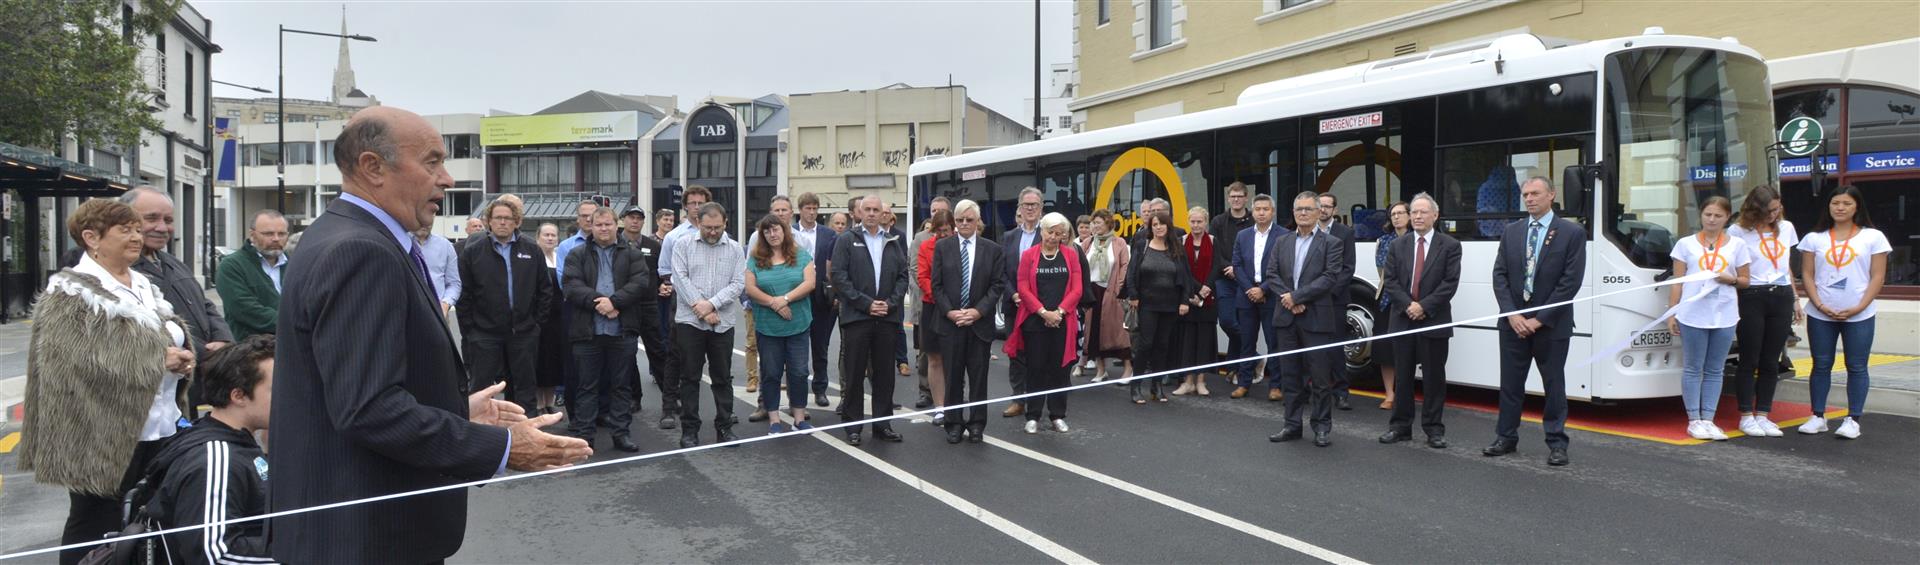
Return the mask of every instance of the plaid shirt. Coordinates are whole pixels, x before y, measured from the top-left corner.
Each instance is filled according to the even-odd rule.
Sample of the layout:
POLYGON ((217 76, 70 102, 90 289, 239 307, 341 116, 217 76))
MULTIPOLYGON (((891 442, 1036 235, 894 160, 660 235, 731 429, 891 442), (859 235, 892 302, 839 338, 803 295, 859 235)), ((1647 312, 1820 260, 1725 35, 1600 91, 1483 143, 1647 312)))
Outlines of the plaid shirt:
POLYGON ((742 310, 741 298, 745 282, 745 255, 739 243, 724 236, 716 243, 709 243, 696 234, 680 241, 672 249, 671 268, 676 300, 675 322, 717 333, 729 331, 739 321, 742 310), (693 305, 701 300, 707 300, 718 310, 720 319, 719 325, 709 326, 694 313, 693 305))

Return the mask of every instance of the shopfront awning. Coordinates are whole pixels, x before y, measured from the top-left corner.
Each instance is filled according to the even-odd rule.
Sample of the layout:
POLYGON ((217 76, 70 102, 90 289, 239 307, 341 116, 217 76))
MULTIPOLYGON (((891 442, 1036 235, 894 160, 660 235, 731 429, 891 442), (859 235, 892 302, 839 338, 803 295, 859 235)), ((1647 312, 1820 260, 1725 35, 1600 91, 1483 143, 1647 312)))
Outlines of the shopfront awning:
POLYGON ((135 185, 131 179, 115 173, 58 157, 40 150, 0 142, 0 191, 17 192, 20 198, 53 197, 117 197, 135 185))

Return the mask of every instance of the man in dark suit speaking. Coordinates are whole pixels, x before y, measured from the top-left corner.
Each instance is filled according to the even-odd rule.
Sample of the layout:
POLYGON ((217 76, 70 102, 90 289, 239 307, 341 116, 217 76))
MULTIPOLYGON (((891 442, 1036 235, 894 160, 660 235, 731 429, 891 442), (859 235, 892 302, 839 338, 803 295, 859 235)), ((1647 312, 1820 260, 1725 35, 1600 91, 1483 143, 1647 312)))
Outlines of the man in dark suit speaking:
MULTIPOLYGON (((1492 288, 1501 313, 1574 299, 1584 279, 1586 234, 1581 226, 1558 216, 1553 212, 1554 190, 1547 178, 1535 176, 1522 185, 1521 195, 1528 217, 1505 228, 1492 271, 1492 288)), ((1542 421, 1549 450, 1548 465, 1568 465, 1566 422, 1565 365, 1574 323, 1572 306, 1562 306, 1523 314, 1512 314, 1499 320, 1501 382, 1500 409, 1494 442, 1482 451, 1485 456, 1500 456, 1515 452, 1530 366, 1537 366, 1546 398, 1542 421)))
MULTIPOLYGON (((1387 330, 1392 333, 1451 324, 1451 303, 1458 289, 1463 249, 1457 239, 1433 229, 1438 213, 1437 203, 1427 193, 1418 193, 1409 206, 1413 236, 1396 238, 1390 244, 1382 286, 1389 298, 1387 330)), ((1414 406, 1413 380, 1415 366, 1423 367, 1423 401, 1420 420, 1429 447, 1439 449, 1447 447, 1442 419, 1446 392, 1445 370, 1452 327, 1440 328, 1392 339, 1395 375, 1393 408, 1388 431, 1378 439, 1382 444, 1410 440, 1414 406)))
MULTIPOLYGON (((592 455, 584 441, 542 433, 539 428, 560 421, 558 413, 528 420, 518 405, 490 398, 502 388, 497 385, 463 398, 459 387, 465 371, 445 323, 421 253, 408 234, 431 223, 452 181, 443 163, 447 155, 439 133, 419 115, 392 107, 375 107, 357 112, 337 138, 333 156, 343 176, 342 194, 306 232, 302 260, 289 265, 279 319, 270 510, 276 512, 488 478, 504 471, 545 469, 572 464, 592 455)), ((443 492, 274 518, 268 526, 273 557, 283 563, 433 563, 456 553, 464 539, 466 493, 443 492)))

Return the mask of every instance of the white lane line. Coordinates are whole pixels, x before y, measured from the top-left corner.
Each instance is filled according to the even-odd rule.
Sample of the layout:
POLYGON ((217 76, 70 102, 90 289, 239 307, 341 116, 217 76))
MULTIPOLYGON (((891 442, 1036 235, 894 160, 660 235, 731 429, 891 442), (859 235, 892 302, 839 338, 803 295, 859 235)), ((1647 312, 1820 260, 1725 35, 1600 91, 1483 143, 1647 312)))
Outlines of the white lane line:
MULTIPOLYGON (((1247 534, 1282 547, 1337 565, 1365 565, 1365 562, 1313 544, 1224 514, 1148 488, 990 436, 985 436, 985 443, 1033 460, 1112 487, 1155 503, 1247 534)), ((823 436, 820 438, 843 451, 871 458, 872 456, 823 436)), ((737 397, 744 395, 744 388, 735 387, 737 397)), ((828 396, 836 405, 839 401, 839 394, 828 396)), ((737 354, 744 356, 744 352, 736 350, 737 354)), ((829 384, 837 391, 837 384, 829 384)), ((874 463, 885 464, 875 458, 874 463)))
MULTIPOLYGON (((866 465, 1010 537, 1043 553, 1057 561, 1071 565, 1094 564, 1094 561, 1014 522, 936 485, 844 442, 830 433, 810 433, 814 438, 866 465)), ((733 393, 736 399, 758 407, 758 393, 746 393, 743 386, 733 386, 733 393)), ((710 377, 702 377, 703 382, 712 383, 710 377)), ((837 403, 838 395, 829 397, 837 403)))

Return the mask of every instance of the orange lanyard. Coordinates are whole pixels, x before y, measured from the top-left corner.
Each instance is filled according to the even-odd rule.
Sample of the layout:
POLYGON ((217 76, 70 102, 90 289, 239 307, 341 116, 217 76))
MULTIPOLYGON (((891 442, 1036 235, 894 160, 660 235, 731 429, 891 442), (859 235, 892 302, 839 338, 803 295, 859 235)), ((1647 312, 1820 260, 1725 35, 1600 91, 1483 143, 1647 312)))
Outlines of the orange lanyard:
POLYGON ((1727 235, 1723 231, 1712 245, 1707 244, 1703 233, 1696 233, 1696 239, 1704 249, 1698 263, 1701 269, 1707 271, 1720 272, 1729 264, 1720 251, 1727 240, 1727 235))
POLYGON ((1785 254, 1785 250, 1784 245, 1780 242, 1777 228, 1760 235, 1760 245, 1762 253, 1773 265, 1776 270, 1781 269, 1780 260, 1785 254))
POLYGON ((1857 257, 1849 245, 1850 241, 1861 232, 1860 226, 1855 226, 1855 230, 1845 239, 1839 239, 1830 230, 1829 235, 1832 244, 1825 254, 1826 261, 1836 269, 1844 268, 1852 263, 1857 257))

